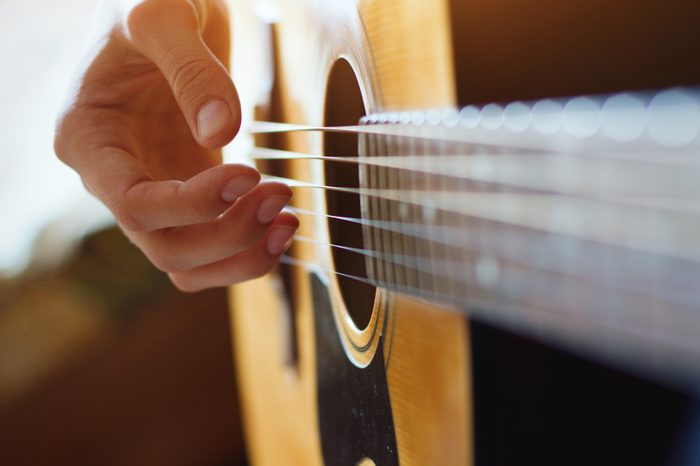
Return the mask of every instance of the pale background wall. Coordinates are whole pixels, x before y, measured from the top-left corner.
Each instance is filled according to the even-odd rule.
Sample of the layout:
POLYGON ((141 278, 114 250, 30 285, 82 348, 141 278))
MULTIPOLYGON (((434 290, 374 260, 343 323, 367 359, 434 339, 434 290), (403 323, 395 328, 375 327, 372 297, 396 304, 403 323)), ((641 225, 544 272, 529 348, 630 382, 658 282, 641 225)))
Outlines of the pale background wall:
POLYGON ((109 221, 110 217, 100 205, 85 192, 77 176, 53 156, 52 144, 55 119, 67 91, 70 79, 85 49, 98 2, 94 0, 0 0, 0 275, 19 271, 27 263, 32 245, 41 229, 58 219, 62 219, 42 236, 43 260, 52 260, 64 251, 65 240, 77 236, 109 221))

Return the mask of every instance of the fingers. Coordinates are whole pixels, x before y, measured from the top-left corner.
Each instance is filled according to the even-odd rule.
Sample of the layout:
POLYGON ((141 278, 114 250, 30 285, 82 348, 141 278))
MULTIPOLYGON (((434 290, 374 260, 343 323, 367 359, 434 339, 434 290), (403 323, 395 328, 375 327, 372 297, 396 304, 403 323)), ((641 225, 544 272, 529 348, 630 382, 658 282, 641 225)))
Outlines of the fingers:
POLYGON ((144 0, 133 9, 127 19, 127 31, 135 47, 158 66, 172 89, 175 98, 187 121, 194 138, 203 147, 212 149, 225 145, 234 137, 240 126, 240 105, 237 93, 229 74, 225 68, 204 42, 201 33, 206 9, 186 0, 144 0))
POLYGON ((79 172, 88 190, 98 197, 113 213, 121 227, 130 232, 145 232, 211 221, 225 211, 239 198, 254 188, 260 180, 260 175, 254 168, 244 165, 227 164, 214 167, 204 171, 184 182, 175 180, 155 181, 137 158, 127 152, 117 148, 106 148, 88 157, 75 158, 69 162, 79 172))
POLYGON ((230 207, 233 202, 253 189, 259 183, 260 175, 254 168, 243 165, 221 165, 202 172, 184 182, 173 180, 163 181, 143 180, 131 186, 125 193, 119 207, 121 211, 129 214, 123 217, 125 229, 135 231, 151 231, 212 221, 230 207))
POLYGON ((280 255, 288 248, 298 227, 298 220, 291 214, 283 212, 276 219, 263 239, 256 244, 253 248, 232 257, 188 271, 168 274, 172 281, 180 290, 188 292, 195 292, 211 287, 226 286, 259 277, 269 272, 276 264, 280 255))
MULTIPOLYGON (((254 246, 268 231, 272 222, 276 220, 281 211, 291 198, 292 194, 290 188, 280 183, 263 183, 238 201, 220 217, 211 222, 158 232, 150 235, 144 240, 145 250, 154 251, 149 258, 159 267, 169 272, 188 270, 244 252, 254 246)), ((271 248, 272 254, 276 253, 275 248, 271 248)))

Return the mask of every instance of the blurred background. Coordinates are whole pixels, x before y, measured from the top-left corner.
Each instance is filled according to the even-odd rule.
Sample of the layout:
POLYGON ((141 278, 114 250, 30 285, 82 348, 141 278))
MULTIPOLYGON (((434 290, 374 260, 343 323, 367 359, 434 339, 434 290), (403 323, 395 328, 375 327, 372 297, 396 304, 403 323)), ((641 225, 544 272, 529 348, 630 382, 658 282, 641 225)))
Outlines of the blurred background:
POLYGON ((215 291, 183 296, 115 229, 109 212, 85 192, 76 174, 55 158, 52 147, 54 124, 71 79, 86 47, 98 3, 93 0, 0 0, 0 259, 0 462, 5 465, 71 464, 130 465, 237 465, 243 462, 225 291, 215 291))

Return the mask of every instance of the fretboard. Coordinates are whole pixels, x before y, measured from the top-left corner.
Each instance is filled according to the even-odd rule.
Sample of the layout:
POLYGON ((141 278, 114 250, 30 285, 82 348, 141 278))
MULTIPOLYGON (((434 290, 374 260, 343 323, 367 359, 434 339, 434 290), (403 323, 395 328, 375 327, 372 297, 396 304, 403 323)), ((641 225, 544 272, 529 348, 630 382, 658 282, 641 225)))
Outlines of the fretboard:
POLYGON ((700 92, 692 89, 673 89, 655 93, 635 93, 452 109, 369 115, 360 122, 360 190, 365 250, 368 280, 379 286, 460 308, 479 318, 590 354, 675 378, 679 382, 696 385, 700 378, 700 92))

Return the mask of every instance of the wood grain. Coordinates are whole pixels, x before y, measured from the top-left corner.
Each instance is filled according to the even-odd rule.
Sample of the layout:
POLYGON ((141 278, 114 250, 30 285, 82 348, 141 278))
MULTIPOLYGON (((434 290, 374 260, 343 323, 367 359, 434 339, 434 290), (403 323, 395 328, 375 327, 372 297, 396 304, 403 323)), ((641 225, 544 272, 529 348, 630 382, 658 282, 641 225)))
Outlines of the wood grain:
MULTIPOLYGON (((367 112, 453 105, 456 99, 448 9, 446 1, 426 2, 407 0, 368 0, 332 2, 278 2, 280 23, 274 25, 276 46, 234 53, 233 69, 262 70, 260 74, 247 80, 270 80, 254 57, 270 57, 277 75, 272 79, 275 96, 257 100, 283 122, 323 125, 323 106, 329 72, 336 60, 346 59, 355 72, 367 112)), ((387 377, 401 465, 471 464, 471 414, 469 334, 467 319, 401 296, 380 292, 369 328, 360 331, 352 325, 335 276, 327 276, 339 338, 343 339, 349 358, 361 366, 371 360, 376 342, 363 350, 351 349, 361 347, 375 327, 383 331, 387 377)), ((307 271, 296 267, 287 275, 292 294, 287 294, 278 274, 233 287, 231 291, 233 336, 239 374, 246 439, 252 462, 257 465, 321 465, 322 459, 316 399, 314 317, 307 271), (297 366, 288 364, 289 341, 297 343, 297 366), (289 335, 296 328, 296 340, 289 335)), ((283 140, 281 149, 322 154, 322 137, 317 134, 297 134, 283 140)), ((292 255, 330 270, 335 266, 331 252, 308 244, 296 245, 292 255)), ((246 29, 261 38, 266 28, 249 4, 242 0, 234 3, 233 17, 246 24, 246 29)), ((290 177, 323 183, 323 176, 307 161, 291 161, 281 168, 290 177)), ((296 191, 293 205, 315 211, 326 209, 323 194, 296 191)), ((302 219, 301 235, 327 240, 329 229, 324 222, 302 219)), ((251 47, 257 41, 240 33, 233 40, 251 47)))

